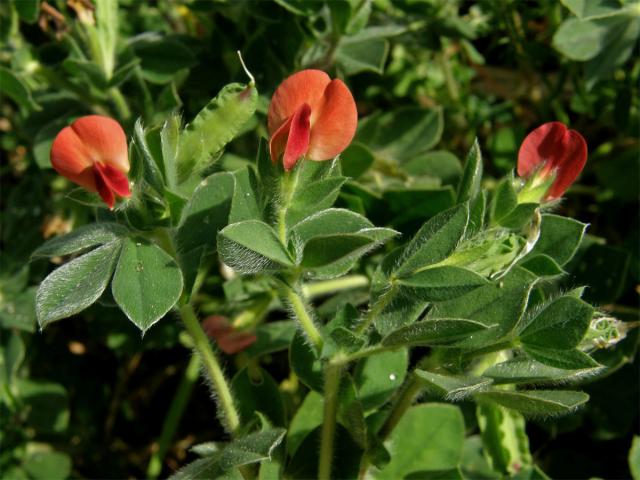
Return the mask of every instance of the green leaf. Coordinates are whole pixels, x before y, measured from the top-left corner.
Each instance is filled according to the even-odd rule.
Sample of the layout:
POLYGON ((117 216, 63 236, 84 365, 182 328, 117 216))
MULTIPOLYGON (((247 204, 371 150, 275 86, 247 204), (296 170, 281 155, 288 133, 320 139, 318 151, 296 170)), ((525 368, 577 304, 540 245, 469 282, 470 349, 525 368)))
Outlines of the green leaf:
POLYGON ((24 406, 25 420, 26 426, 34 430, 39 434, 59 434, 67 430, 69 422, 69 404, 67 390, 61 385, 56 383, 38 380, 22 379, 15 382, 15 387, 17 394, 24 406))
POLYGON ((585 61, 595 57, 602 51, 607 30, 605 26, 593 21, 570 18, 562 23, 554 35, 553 40, 553 46, 564 55, 572 60, 581 61, 585 61))
POLYGON ((443 211, 452 207, 455 202, 455 195, 451 186, 444 187, 410 188, 390 188, 384 191, 383 198, 386 203, 385 207, 389 210, 392 225, 397 226, 412 222, 423 221, 432 217, 443 211))
POLYGON ((484 401, 488 400, 504 407, 518 411, 526 415, 545 416, 550 416, 561 415, 570 413, 580 406, 588 401, 589 395, 582 392, 573 391, 551 390, 517 391, 494 390, 494 391, 476 393, 475 398, 479 401, 484 401))
POLYGON ((167 186, 171 189, 176 188, 178 181, 178 169, 177 165, 178 147, 180 132, 180 120, 178 116, 174 114, 169 116, 165 121, 160 132, 160 138, 164 175, 167 186))
POLYGON ((374 163, 374 156, 367 146, 357 142, 352 142, 349 147, 340 154, 343 173, 346 176, 356 179, 365 173, 374 163))
POLYGON ((561 3, 580 19, 587 18, 600 18, 621 13, 620 3, 616 0, 561 0, 561 3))
POLYGON ((153 83, 162 84, 170 82, 178 71, 189 68, 196 64, 196 58, 190 49, 179 41, 164 37, 160 35, 151 33, 138 36, 131 44, 134 52, 139 59, 143 78, 148 81, 153 83))
POLYGON ((290 226, 294 225, 317 212, 331 207, 334 203, 340 192, 341 187, 346 182, 346 177, 338 176, 309 183, 302 188, 296 189, 286 213, 286 224, 290 226))
POLYGON ((100 89, 106 89, 108 84, 107 78, 105 77, 105 73, 101 66, 91 61, 83 60, 72 58, 68 58, 61 64, 71 77, 77 77, 89 85, 94 85, 100 89))
POLYGON ((325 266, 349 257, 359 257, 376 244, 371 239, 364 235, 352 234, 337 234, 335 235, 325 235, 316 237, 308 241, 305 245, 300 266, 306 269, 312 269, 325 266))
POLYGON ((72 466, 71 458, 65 453, 53 451, 37 451, 28 455, 23 462, 23 468, 28 474, 31 479, 37 480, 41 479, 54 480, 64 480, 70 477, 72 466))
POLYGON ((208 479, 223 480, 243 480, 244 478, 240 472, 236 468, 226 472, 222 470, 219 464, 217 455, 212 457, 202 458, 194 461, 183 467, 172 475, 168 480, 200 480, 204 478, 208 479))
POLYGON ((18 14, 21 20, 27 23, 35 23, 38 19, 40 11, 40 0, 13 0, 12 3, 18 14))
POLYGON ((55 270, 41 282, 36 295, 36 313, 41 328, 46 327, 51 322, 65 318, 80 312, 94 303, 102 294, 109 282, 122 245, 121 241, 117 240, 106 244, 90 252, 67 263, 55 270))
POLYGON ((479 331, 486 330, 488 326, 476 321, 458 318, 429 318, 429 319, 414 323, 394 331, 385 336, 382 341, 382 345, 389 347, 406 346, 438 346, 449 345, 463 339, 472 338, 474 333, 479 331))
POLYGON ((252 433, 228 443, 218 454, 195 461, 173 474, 170 478, 174 480, 198 480, 204 478, 230 478, 224 475, 230 475, 232 479, 243 478, 242 475, 230 472, 234 468, 270 459, 273 451, 281 442, 286 432, 285 429, 278 428, 264 430, 256 433, 252 433))
POLYGON ((216 251, 216 235, 221 228, 227 225, 234 188, 234 179, 232 174, 225 172, 220 172, 209 176, 199 184, 183 211, 182 220, 176 234, 177 250, 187 252, 199 247, 205 247, 205 251, 210 252, 216 251))
POLYGON ((280 443, 286 434, 286 430, 282 428, 275 428, 253 433, 232 442, 225 447, 219 459, 220 465, 223 470, 228 470, 234 467, 255 463, 269 459, 273 451, 280 443))
POLYGON ((130 76, 135 72, 137 68, 140 64, 140 60, 137 58, 135 58, 123 65, 116 70, 110 80, 109 79, 108 87, 117 87, 119 86, 129 79, 130 76))
POLYGON ((424 153, 414 157, 403 164, 403 169, 408 173, 415 176, 426 176, 439 179, 443 185, 454 185, 458 183, 462 173, 462 168, 461 163, 457 156, 450 152, 445 150, 438 150, 424 153))
POLYGON ((32 258, 62 256, 78 252, 96 246, 105 244, 116 240, 125 236, 128 230, 124 226, 110 222, 102 222, 81 226, 66 235, 54 237, 46 242, 35 250, 32 255, 32 258))
POLYGON ((586 229, 587 225, 572 219, 552 214, 543 214, 540 229, 540 236, 533 249, 526 258, 528 259, 539 254, 545 254, 555 260, 558 265, 563 266, 574 256, 581 242, 586 229))
POLYGON ((164 191, 164 187, 163 176, 160 167, 164 161, 153 153, 150 147, 151 140, 150 135, 151 132, 145 132, 143 127, 141 117, 135 122, 134 133, 134 145, 139 151, 142 162, 143 180, 150 185, 158 194, 162 195, 164 191))
POLYGON ((482 156, 477 138, 476 138, 472 147, 467 155, 460 183, 458 187, 457 198, 458 204, 475 198, 480 191, 483 167, 482 162, 482 156))
POLYGON ((330 208, 316 213, 299 222, 293 227, 291 235, 296 243, 303 245, 308 241, 316 237, 325 235, 355 233, 365 229, 372 229, 373 225, 368 219, 357 213, 344 209, 330 208))
POLYGON ((384 70, 384 66, 389 50, 389 42, 383 38, 376 38, 360 40, 355 36, 353 37, 343 37, 336 51, 336 61, 339 67, 344 71, 345 75, 350 76, 366 71, 382 74, 384 70))
POLYGON ((525 352, 534 359, 544 364, 561 369, 572 370, 596 368, 601 366, 595 360, 585 353, 577 349, 571 350, 561 350, 552 348, 548 348, 529 345, 524 345, 525 352))
POLYGON ((265 223, 257 220, 248 220, 226 226, 218 235, 218 245, 220 256, 227 265, 242 273, 255 273, 266 270, 275 270, 285 267, 292 267, 294 264, 289 254, 281 243, 273 229, 265 223))
POLYGON ((235 183, 231 211, 229 215, 229 223, 235 223, 246 220, 262 220, 262 214, 257 195, 257 181, 253 169, 248 167, 232 172, 235 183))
POLYGON ((499 224, 504 227, 515 230, 519 230, 532 221, 533 216, 537 208, 539 208, 539 204, 533 203, 523 203, 517 205, 514 209, 498 221, 499 224))
POLYGON ((414 373, 419 381, 420 380, 428 390, 445 399, 451 401, 459 401, 480 390, 484 390, 492 383, 491 379, 472 377, 451 375, 447 375, 419 369, 415 369, 414 373))
POLYGON ((153 244, 142 243, 129 239, 123 247, 117 266, 112 285, 112 294, 117 304, 127 316, 143 333, 164 316, 177 302, 182 292, 183 286, 183 280, 180 270, 172 257, 157 246, 153 244))
POLYGON ((338 422, 344 426, 350 434, 352 438, 359 447, 366 451, 368 444, 368 428, 365 419, 365 414, 362 403, 359 399, 354 382, 350 375, 347 372, 342 378, 338 395, 338 409, 337 416, 338 422))
POLYGON ((467 225, 469 214, 467 203, 453 207, 437 215, 423 225, 406 247, 398 263, 395 273, 398 277, 408 276, 425 267, 443 260, 454 251, 464 234, 467 225))
POLYGON ((526 320, 519 336, 523 344, 538 347, 556 349, 571 349, 578 345, 584 336, 589 326, 594 311, 592 307, 583 301, 572 296, 564 296, 556 299, 547 305, 532 318, 526 320))
POLYGON ((253 419, 255 412, 261 412, 275 425, 281 426, 285 424, 285 414, 283 400, 277 384, 268 372, 259 367, 255 367, 250 370, 247 368, 240 370, 234 377, 232 381, 231 387, 243 424, 246 424, 253 419))
POLYGON ((375 478, 380 480, 384 479, 395 480, 406 477, 409 473, 454 469, 460 461, 464 438, 464 420, 461 412, 457 407, 449 405, 432 403, 414 406, 408 409, 391 434, 389 441, 389 449, 392 453, 390 463, 382 470, 375 473, 375 478))
POLYGON ((256 88, 252 85, 246 86, 242 84, 234 83, 226 86, 205 106, 190 124, 188 124, 180 137, 178 155, 179 183, 185 181, 191 174, 193 170, 208 162, 211 156, 220 150, 236 136, 253 115, 256 109, 258 96, 256 88))
POLYGON ((291 342, 289 353, 289 363, 293 371, 306 386, 315 391, 322 392, 324 387, 323 366, 301 332, 298 329, 291 342))
POLYGON ((289 426, 287 437, 287 451, 289 456, 293 457, 297 450, 309 433, 322 424, 323 418, 323 396, 312 390, 307 395, 295 414, 289 426))
POLYGON ((25 356, 25 345, 20 335, 17 331, 9 331, 8 334, 3 334, 2 342, 0 345, 0 380, 5 385, 10 386, 13 382, 14 377, 22 362, 25 356))
POLYGON ((566 273, 556 262, 554 259, 547 255, 543 254, 539 254, 531 257, 528 257, 519 263, 520 266, 540 277, 552 277, 562 275, 566 273))
POLYGON ((34 101, 28 86, 24 80, 18 75, 14 73, 10 70, 0 65, 0 85, 2 85, 2 92, 17 103, 19 107, 27 111, 32 110, 38 110, 39 106, 34 101))
POLYGON ((595 370, 578 366, 578 369, 568 369, 560 368, 526 358, 516 358, 492 366, 483 373, 483 376, 493 379, 496 384, 511 384, 532 383, 537 384, 547 382, 557 383, 558 382, 567 382, 577 380, 586 377, 595 372, 595 370))
POLYGON ((371 411, 385 404, 402 384, 405 378, 408 365, 408 353, 406 349, 402 348, 397 350, 385 352, 369 356, 363 361, 359 363, 354 373, 354 380, 358 393, 358 397, 366 411, 371 411))
POLYGON ((383 114, 375 114, 360 123, 356 137, 357 141, 366 145, 376 153, 376 155, 400 161, 410 160, 417 155, 434 147, 440 140, 443 129, 443 113, 441 108, 429 109, 410 107, 383 114))
POLYGON ((429 268, 406 278, 400 279, 398 283, 406 287, 411 287, 409 296, 413 296, 429 302, 448 300, 465 294, 479 287, 490 284, 485 278, 469 270, 463 268, 450 266, 437 267, 429 268))
POLYGON ((513 178, 511 174, 502 180, 498 185, 495 191, 491 206, 490 214, 492 219, 502 225, 501 221, 507 217, 518 205, 517 194, 513 185, 513 178))
POLYGON ((458 298, 435 304, 425 319, 434 318, 464 318, 482 323, 488 327, 494 327, 475 334, 470 338, 456 345, 465 348, 483 347, 498 340, 513 330, 524 312, 532 285, 538 279, 525 270, 516 267, 500 281, 474 290, 458 298))

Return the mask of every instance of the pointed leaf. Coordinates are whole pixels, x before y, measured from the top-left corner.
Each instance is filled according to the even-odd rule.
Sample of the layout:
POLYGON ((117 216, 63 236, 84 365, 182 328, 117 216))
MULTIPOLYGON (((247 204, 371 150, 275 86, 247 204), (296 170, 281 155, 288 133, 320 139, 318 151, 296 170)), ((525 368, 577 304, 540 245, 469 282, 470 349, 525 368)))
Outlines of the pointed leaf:
POLYGON ((103 293, 111 278, 116 260, 122 246, 121 242, 117 240, 102 246, 58 268, 42 281, 36 295, 36 311, 39 324, 43 328, 51 322, 76 314, 93 304, 103 293))
POLYGON ((154 244, 142 243, 129 239, 124 245, 117 266, 112 285, 112 291, 115 301, 125 314, 143 333, 164 316, 177 302, 182 292, 183 282, 180 270, 172 257, 154 244))
POLYGON ((507 408, 513 409, 526 415, 545 416, 550 416, 561 415, 570 413, 580 406, 588 401, 589 397, 586 393, 575 391, 547 390, 523 391, 499 391, 480 392, 474 396, 479 401, 489 400, 507 408))
POLYGON ((106 244, 126 235, 127 231, 126 227, 115 223, 107 222, 95 223, 82 226, 65 235, 52 238, 39 247, 33 252, 32 257, 47 257, 62 256, 78 252, 96 246, 106 244))
POLYGON ((449 375, 445 375, 420 369, 416 369, 414 372, 417 378, 425 385, 427 389, 444 398, 450 401, 459 401, 476 392, 487 388, 492 383, 492 379, 449 375))
POLYGON ((486 330, 488 327, 482 323, 472 320, 453 318, 432 318, 406 326, 392 332, 382 339, 382 344, 389 347, 402 346, 438 346, 449 345, 458 341, 473 337, 473 334, 480 331, 486 330))
POLYGON ((398 283, 406 287, 410 287, 411 295, 429 302, 448 300, 465 294, 480 287, 490 283, 485 278, 469 270, 462 268, 450 266, 443 266, 426 269, 409 277, 399 280, 398 283))

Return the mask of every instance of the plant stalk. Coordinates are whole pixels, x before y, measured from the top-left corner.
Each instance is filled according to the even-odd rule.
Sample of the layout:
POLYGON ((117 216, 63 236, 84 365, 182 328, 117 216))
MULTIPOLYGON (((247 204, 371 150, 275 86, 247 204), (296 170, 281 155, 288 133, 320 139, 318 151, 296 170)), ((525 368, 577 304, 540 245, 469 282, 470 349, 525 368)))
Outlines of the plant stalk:
POLYGON ((193 340, 195 348, 200 357, 208 378, 215 393, 220 411, 222 423, 228 432, 233 436, 237 435, 240 425, 240 418, 232 397, 231 390, 216 356, 206 335, 199 323, 192 306, 189 302, 180 307, 180 316, 193 340))
POLYGON ((284 297, 289 303, 297 318, 308 337, 319 353, 323 346, 323 339, 319 331, 307 309, 305 302, 298 292, 295 291, 292 287, 287 284, 283 285, 284 297))
POLYGON ((305 297, 313 298, 341 291, 366 287, 369 285, 369 279, 364 275, 348 275, 341 278, 323 281, 319 281, 307 284, 302 287, 302 291, 305 297))
POLYGON ((194 386, 199 376, 201 365, 200 356, 193 355, 184 372, 183 376, 165 419, 161 433, 157 443, 157 448, 152 455, 148 465, 146 474, 147 478, 153 479, 157 478, 162 469, 162 464, 179 424, 185 409, 188 404, 194 386))
POLYGON ((334 442, 336 423, 337 409, 338 391, 340 383, 340 377, 342 370, 342 365, 329 362, 325 368, 324 399, 324 404, 323 423, 321 433, 321 441, 318 476, 318 480, 330 480, 332 467, 334 442))

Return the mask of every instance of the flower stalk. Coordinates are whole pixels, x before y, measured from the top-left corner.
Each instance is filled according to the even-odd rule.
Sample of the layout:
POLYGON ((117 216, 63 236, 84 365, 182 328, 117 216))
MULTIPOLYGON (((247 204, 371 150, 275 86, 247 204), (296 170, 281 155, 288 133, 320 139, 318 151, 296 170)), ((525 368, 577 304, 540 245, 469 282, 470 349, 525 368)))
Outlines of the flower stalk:
POLYGON ((240 425, 240 418, 234 402, 229 384, 226 379, 216 355, 212 349, 209 340, 200 325, 191 304, 187 303, 180 308, 180 316, 194 342, 194 348, 200 357, 211 386, 215 393, 220 412, 221 420, 226 430, 233 436, 237 435, 240 425))

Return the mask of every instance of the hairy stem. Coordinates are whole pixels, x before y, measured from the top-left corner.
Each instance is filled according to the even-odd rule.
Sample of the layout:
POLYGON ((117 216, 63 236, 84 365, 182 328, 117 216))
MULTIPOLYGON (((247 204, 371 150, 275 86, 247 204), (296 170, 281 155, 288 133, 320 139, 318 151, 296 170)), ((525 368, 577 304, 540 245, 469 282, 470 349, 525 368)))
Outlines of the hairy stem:
POLYGON ((359 334, 365 333, 375 319, 384 309, 388 304, 392 298, 393 294, 395 291, 395 287, 393 284, 385 293, 381 295, 368 312, 363 320, 356 328, 356 333, 359 334))
POLYGON ((332 293, 353 289, 365 287, 369 286, 369 279, 364 275, 348 275, 341 278, 323 281, 318 281, 304 285, 302 289, 304 296, 312 298, 332 293))
POLYGON ((397 425, 404 414, 413 403, 416 397, 422 389, 420 381, 412 373, 403 388, 399 396, 394 404, 390 413, 380 431, 380 439, 385 440, 397 425))
POLYGON ((189 401, 194 386, 199 376, 199 372, 201 367, 200 356, 193 355, 185 370, 183 377, 179 385, 164 422, 160 436, 157 443, 157 448, 152 455, 148 465, 146 474, 147 478, 153 479, 157 478, 161 471, 164 458, 170 446, 170 443, 174 436, 186 407, 189 401))
POLYGON ((341 365, 329 362, 325 368, 324 399, 324 404, 323 423, 321 433, 321 441, 318 476, 319 480, 330 480, 333 457, 333 449, 336 423, 338 392, 342 367, 341 365))
POLYGON ((313 344, 317 351, 321 351, 323 344, 323 339, 319 331, 307 309, 307 305, 299 293, 287 284, 283 284, 283 294, 285 298, 290 305, 297 318, 309 339, 313 344))
POLYGON ((216 356, 211 347, 209 340, 199 323, 192 306, 189 302, 180 308, 180 316, 193 340, 195 349, 200 357, 208 378, 215 393, 220 411, 221 420, 227 430, 231 435, 235 436, 238 432, 240 425, 240 418, 232 397, 231 390, 216 356))

